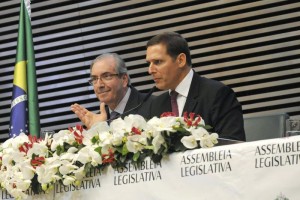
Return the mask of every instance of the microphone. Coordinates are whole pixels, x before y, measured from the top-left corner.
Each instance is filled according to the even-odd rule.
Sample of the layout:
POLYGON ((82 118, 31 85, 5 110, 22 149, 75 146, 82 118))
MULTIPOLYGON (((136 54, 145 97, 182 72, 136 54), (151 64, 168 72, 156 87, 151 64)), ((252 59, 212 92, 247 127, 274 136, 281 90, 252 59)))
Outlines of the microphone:
POLYGON ((145 103, 149 98, 152 94, 153 92, 158 91, 160 90, 155 86, 145 95, 145 96, 141 102, 136 106, 128 110, 127 111, 117 115, 113 118, 106 120, 109 124, 111 121, 120 117, 122 117, 133 111, 137 109, 145 103))
POLYGON ((233 139, 223 138, 217 138, 218 142, 216 145, 217 146, 222 146, 224 145, 237 144, 245 142, 243 141, 233 139))

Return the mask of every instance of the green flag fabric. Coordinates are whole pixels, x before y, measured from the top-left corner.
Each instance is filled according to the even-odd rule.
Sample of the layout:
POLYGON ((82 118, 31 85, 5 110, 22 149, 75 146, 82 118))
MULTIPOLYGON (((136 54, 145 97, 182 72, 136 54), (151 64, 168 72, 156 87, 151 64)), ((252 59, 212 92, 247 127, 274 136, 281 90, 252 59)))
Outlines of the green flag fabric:
POLYGON ((29 1, 21 0, 20 14, 19 18, 19 22, 18 39, 17 46, 16 61, 14 73, 13 90, 11 109, 10 120, 10 138, 18 135, 22 132, 35 136, 40 137, 40 129, 39 110, 38 101, 37 82, 35 62, 34 50, 31 26, 31 21, 29 13, 30 5, 29 1))

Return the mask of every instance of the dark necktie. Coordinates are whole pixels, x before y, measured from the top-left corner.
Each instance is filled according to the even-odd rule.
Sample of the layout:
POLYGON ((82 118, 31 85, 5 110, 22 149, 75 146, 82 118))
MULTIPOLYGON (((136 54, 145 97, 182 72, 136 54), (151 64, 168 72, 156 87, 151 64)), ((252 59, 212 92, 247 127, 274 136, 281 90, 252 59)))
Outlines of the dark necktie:
POLYGON ((119 113, 115 111, 112 111, 110 114, 110 121, 111 121, 119 117, 119 113))
POLYGON ((179 116, 179 114, 177 100, 178 93, 175 91, 171 91, 170 96, 171 94, 171 100, 172 112, 177 116, 179 116))

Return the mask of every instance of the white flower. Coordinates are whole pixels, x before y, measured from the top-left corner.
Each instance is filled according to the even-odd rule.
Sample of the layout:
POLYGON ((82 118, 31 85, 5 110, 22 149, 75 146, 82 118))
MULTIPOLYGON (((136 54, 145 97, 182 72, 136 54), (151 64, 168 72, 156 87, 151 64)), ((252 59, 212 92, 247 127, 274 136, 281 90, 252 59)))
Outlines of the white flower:
POLYGON ((7 187, 9 186, 5 187, 8 192, 9 193, 16 199, 27 199, 28 195, 20 189, 16 187, 15 188, 11 187, 7 187))
POLYGON ((88 154, 89 150, 88 152, 88 148, 84 148, 80 150, 76 156, 74 160, 75 162, 75 160, 81 162, 83 164, 85 164, 91 161, 91 159, 89 155, 88 154))
POLYGON ((199 141, 200 140, 204 137, 207 137, 205 136, 209 135, 208 131, 202 127, 194 128, 194 127, 190 129, 191 134, 195 137, 195 139, 199 141))
POLYGON ((84 138, 83 139, 83 144, 87 146, 91 146, 92 144, 92 138, 100 135, 104 132, 110 132, 110 128, 107 123, 108 122, 99 122, 92 126, 88 131, 84 131, 83 134, 84 138))
POLYGON ((117 132, 112 134, 111 143, 113 145, 118 146, 122 144, 124 136, 124 132, 117 132))
POLYGON ((177 121, 177 117, 166 117, 160 118, 154 117, 148 121, 148 125, 149 125, 146 130, 146 132, 152 132, 154 137, 162 131, 175 132, 177 132, 172 128, 178 126, 181 124, 177 121))
POLYGON ((62 154, 60 157, 61 160, 69 160, 69 161, 73 160, 76 155, 76 153, 78 150, 78 149, 74 147, 70 147, 67 152, 62 154))
POLYGON ((26 142, 29 142, 28 136, 23 133, 22 132, 19 136, 12 138, 9 139, 5 141, 2 145, 3 149, 11 148, 16 149, 18 149, 20 145, 26 142))
POLYGON ((94 134, 94 137, 97 133, 105 131, 109 131, 110 130, 110 126, 106 123, 108 122, 100 122, 98 123, 97 123, 90 128, 87 132, 89 134, 94 134))
POLYGON ((17 179, 19 180, 15 180, 15 184, 16 188, 20 189, 21 191, 25 191, 29 189, 31 182, 30 180, 25 180, 17 179))
POLYGON ((218 134, 214 133, 211 134, 206 136, 202 138, 200 142, 200 146, 203 148, 210 148, 214 146, 216 143, 217 145, 218 140, 217 142, 218 134))
POLYGON ((111 133, 107 132, 101 132, 100 134, 99 132, 100 146, 105 147, 103 146, 111 145, 112 142, 111 142, 113 138, 113 135, 111 133))
POLYGON ((33 179, 35 173, 35 169, 31 166, 30 161, 28 158, 27 160, 23 161, 25 162, 19 163, 20 169, 21 172, 23 177, 25 180, 29 180, 33 179))
POLYGON ((122 118, 118 118, 118 119, 112 121, 110 126, 113 133, 113 134, 117 134, 119 135, 124 134, 124 132, 130 133, 133 126, 141 130, 146 128, 147 127, 147 123, 143 117, 139 115, 129 115, 124 118, 124 121, 122 118))
POLYGON ((58 169, 61 164, 59 157, 56 155, 53 156, 55 157, 47 158, 45 160, 45 164, 41 165, 36 168, 36 174, 38 175, 38 179, 39 183, 43 184, 54 183, 58 180, 59 180, 62 178, 56 174, 58 174, 58 169))
POLYGON ((78 168, 78 169, 73 171, 74 175, 77 181, 78 180, 82 180, 85 176, 86 175, 84 169, 85 169, 85 165, 81 166, 83 167, 78 168))
POLYGON ((95 167, 98 165, 101 165, 102 163, 102 158, 100 154, 99 156, 99 153, 93 150, 93 151, 90 152, 90 155, 92 159, 91 161, 91 165, 95 167))
POLYGON ((99 153, 95 151, 93 147, 87 146, 85 147, 84 147, 78 152, 77 156, 74 161, 78 161, 82 163, 83 164, 85 164, 89 162, 94 166, 96 166, 102 164, 102 159, 100 154, 99 156, 99 153))
POLYGON ((122 133, 126 132, 130 132, 132 127, 131 126, 130 124, 126 124, 126 123, 122 118, 118 118, 114 120, 113 120, 110 125, 111 129, 111 130, 113 133, 117 133, 121 132, 122 133))
POLYGON ((27 195, 23 192, 25 191, 30 187, 31 181, 29 180, 24 179, 22 174, 17 167, 13 167, 8 171, 7 176, 5 181, 1 183, 2 187, 3 185, 7 191, 17 199, 17 198, 21 199, 23 198, 27 198, 27 195))
POLYGON ((63 146, 64 142, 69 144, 73 144, 71 143, 75 142, 75 138, 73 134, 68 130, 62 130, 57 133, 53 135, 53 140, 51 146, 51 150, 54 151, 55 151, 58 145, 63 146))
POLYGON ((152 143, 152 144, 154 148, 153 150, 156 155, 161 146, 162 145, 166 142, 165 141, 161 134, 158 134, 153 138, 152 143))
POLYGON ((63 178, 63 184, 66 185, 70 185, 76 181, 76 180, 74 176, 70 176, 64 175, 63 178))
POLYGON ((197 146, 197 142, 195 136, 191 135, 189 136, 184 136, 181 140, 182 143, 186 148, 191 149, 196 148, 197 146))
POLYGON ((210 136, 213 143, 216 144, 218 143, 218 140, 217 140, 219 137, 220 136, 216 133, 211 133, 210 136))
POLYGON ((131 126, 131 127, 135 127, 141 130, 145 129, 147 125, 147 123, 145 119, 140 115, 134 115, 130 114, 130 115, 125 117, 124 119, 125 123, 131 126))
POLYGON ((32 157, 33 154, 45 157, 48 153, 48 147, 44 144, 46 143, 33 143, 33 144, 32 148, 28 150, 27 156, 30 157, 32 157))
POLYGON ((147 144, 147 139, 142 135, 131 135, 133 136, 128 136, 128 139, 126 143, 126 146, 129 152, 137 153, 137 152, 142 150, 147 144))
POLYGON ((115 144, 114 140, 114 136, 109 132, 103 132, 98 134, 100 135, 98 136, 100 141, 99 144, 100 147, 102 147, 102 153, 106 154, 111 147, 115 144))
POLYGON ((66 160, 62 160, 61 162, 61 166, 59 168, 59 172, 63 175, 71 174, 74 170, 78 169, 78 166, 74 165, 70 161, 66 160))
POLYGON ((8 167, 13 165, 15 161, 16 162, 19 163, 24 161, 25 159, 26 161, 25 154, 26 153, 20 152, 18 151, 20 150, 14 150, 11 148, 5 150, 2 158, 2 165, 8 167))

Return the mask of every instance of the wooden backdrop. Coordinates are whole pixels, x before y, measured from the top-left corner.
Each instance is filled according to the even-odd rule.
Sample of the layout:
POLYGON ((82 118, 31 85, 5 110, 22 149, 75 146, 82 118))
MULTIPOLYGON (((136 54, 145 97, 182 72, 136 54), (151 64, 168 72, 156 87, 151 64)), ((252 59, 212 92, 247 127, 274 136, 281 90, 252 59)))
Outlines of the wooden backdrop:
MULTIPOLYGON (((198 73, 203 76, 221 81, 234 89, 243 107, 244 117, 283 113, 287 113, 293 118, 300 118, 300 3, 296 1, 269 0, 261 1, 238 1, 234 0, 212 1, 149 1, 145 0, 121 1, 93 0, 89 1, 65 0, 32 0, 32 27, 34 39, 36 62, 41 125, 43 130, 61 130, 79 122, 70 110, 70 104, 77 102, 94 111, 98 110, 99 103, 88 83, 90 62, 98 55, 107 52, 115 52, 121 55, 126 62, 134 86, 141 91, 147 92, 154 84, 147 71, 147 65, 145 61, 145 46, 150 37, 164 31, 176 31, 183 35, 189 43, 192 55, 193 68, 198 73)), ((5 140, 8 136, 13 76, 15 58, 20 0, 1 0, 0 8, 0 140, 5 140)))

